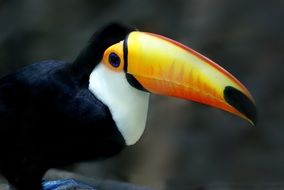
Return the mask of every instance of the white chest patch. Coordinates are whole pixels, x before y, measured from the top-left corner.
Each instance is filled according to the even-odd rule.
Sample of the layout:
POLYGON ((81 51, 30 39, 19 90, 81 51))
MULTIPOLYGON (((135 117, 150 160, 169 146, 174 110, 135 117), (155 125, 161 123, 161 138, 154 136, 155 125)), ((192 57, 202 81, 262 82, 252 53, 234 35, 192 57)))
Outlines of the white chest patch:
POLYGON ((133 145, 139 140, 143 133, 145 129, 148 109, 149 97, 150 94, 136 89, 129 84, 127 80, 124 72, 115 72, 107 68, 104 64, 100 63, 93 71, 90 76, 89 83, 89 90, 100 100, 109 107, 114 120, 120 132, 124 138, 127 145, 133 145))

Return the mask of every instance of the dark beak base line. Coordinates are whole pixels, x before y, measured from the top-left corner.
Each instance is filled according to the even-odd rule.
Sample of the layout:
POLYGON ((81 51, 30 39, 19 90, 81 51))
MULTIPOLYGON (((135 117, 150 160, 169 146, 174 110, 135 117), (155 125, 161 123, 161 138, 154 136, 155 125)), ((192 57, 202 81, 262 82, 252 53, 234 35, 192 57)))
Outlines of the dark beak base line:
POLYGON ((126 78, 130 85, 136 88, 137 89, 147 92, 149 91, 145 89, 139 81, 137 81, 137 79, 132 75, 127 73, 128 63, 128 40, 129 34, 128 34, 125 39, 123 43, 123 52, 124 66, 124 70, 126 74, 126 78))
POLYGON ((123 43, 123 52, 124 66, 124 71, 127 72, 128 62, 128 39, 129 33, 124 40, 123 43))

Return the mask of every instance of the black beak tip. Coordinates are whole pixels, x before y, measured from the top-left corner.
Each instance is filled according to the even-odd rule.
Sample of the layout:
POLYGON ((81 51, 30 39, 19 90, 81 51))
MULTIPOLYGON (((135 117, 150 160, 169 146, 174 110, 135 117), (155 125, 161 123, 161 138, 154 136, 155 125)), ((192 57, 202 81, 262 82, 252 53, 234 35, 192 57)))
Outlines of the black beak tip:
POLYGON ((255 104, 247 96, 237 89, 231 86, 227 86, 224 90, 224 97, 226 101, 227 102, 232 106, 238 110, 240 112, 244 114, 247 118, 251 120, 252 124, 255 126, 257 123, 257 113, 255 104))

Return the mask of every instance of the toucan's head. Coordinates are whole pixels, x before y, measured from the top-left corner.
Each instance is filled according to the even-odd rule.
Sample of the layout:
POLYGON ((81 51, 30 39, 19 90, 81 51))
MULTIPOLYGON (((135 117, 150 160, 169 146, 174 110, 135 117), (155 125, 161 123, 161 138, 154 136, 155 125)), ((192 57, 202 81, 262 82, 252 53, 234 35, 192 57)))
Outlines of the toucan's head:
MULTIPOLYGON (((180 43, 160 35, 151 33, 125 29, 125 33, 121 32, 123 26, 119 25, 115 26, 110 26, 109 36, 115 35, 117 27, 120 35, 113 40, 108 39, 111 43, 105 45, 101 55, 100 61, 91 74, 89 88, 96 96, 109 106, 115 120, 121 120, 119 125, 125 126, 128 121, 132 119, 134 120, 131 125, 136 125, 140 122, 145 125, 145 121, 141 118, 147 108, 149 93, 176 97, 201 103, 227 111, 236 115, 246 120, 254 125, 256 121, 256 114, 255 103, 249 91, 232 75, 214 62, 188 47, 180 43), (136 115, 132 116, 135 111, 136 115)), ((134 131, 129 134, 137 133, 137 129, 133 129, 133 126, 129 126, 128 129, 119 129, 124 133, 128 133, 132 128, 134 131)), ((129 140, 128 144, 132 144, 138 140, 141 135, 141 131, 136 136, 129 140)))

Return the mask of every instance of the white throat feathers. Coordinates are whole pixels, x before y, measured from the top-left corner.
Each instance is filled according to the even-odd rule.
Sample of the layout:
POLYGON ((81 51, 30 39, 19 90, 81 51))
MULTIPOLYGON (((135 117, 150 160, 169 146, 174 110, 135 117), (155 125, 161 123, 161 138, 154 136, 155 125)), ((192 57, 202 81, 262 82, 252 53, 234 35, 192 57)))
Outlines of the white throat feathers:
POLYGON ((116 72, 109 69, 103 63, 99 63, 92 72, 90 76, 89 83, 89 90, 101 101, 110 109, 113 119, 116 123, 117 127, 124 138, 127 145, 133 145, 139 140, 143 133, 145 129, 147 117, 149 98, 150 94, 146 92, 137 89, 131 86, 127 81, 126 76, 124 72, 116 72))

